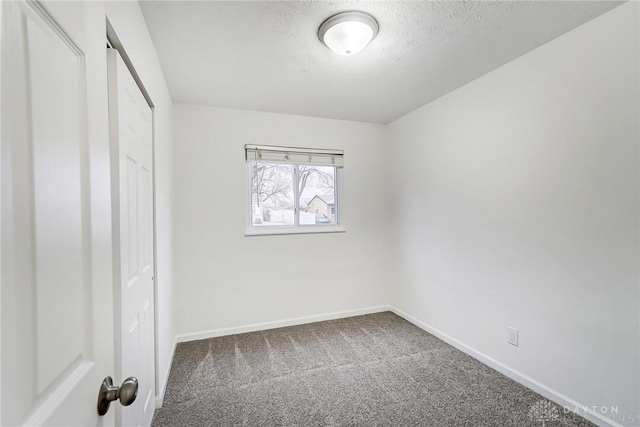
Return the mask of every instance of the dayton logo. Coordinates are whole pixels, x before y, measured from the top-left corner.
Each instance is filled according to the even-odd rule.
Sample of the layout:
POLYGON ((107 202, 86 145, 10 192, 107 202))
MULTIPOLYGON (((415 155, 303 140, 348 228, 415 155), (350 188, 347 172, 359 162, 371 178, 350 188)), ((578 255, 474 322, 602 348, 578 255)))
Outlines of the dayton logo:
POLYGON ((528 413, 529 419, 532 421, 542 422, 542 426, 545 426, 547 422, 552 422, 558 420, 560 416, 559 411, 557 406, 551 402, 543 399, 539 401, 532 405, 528 413))

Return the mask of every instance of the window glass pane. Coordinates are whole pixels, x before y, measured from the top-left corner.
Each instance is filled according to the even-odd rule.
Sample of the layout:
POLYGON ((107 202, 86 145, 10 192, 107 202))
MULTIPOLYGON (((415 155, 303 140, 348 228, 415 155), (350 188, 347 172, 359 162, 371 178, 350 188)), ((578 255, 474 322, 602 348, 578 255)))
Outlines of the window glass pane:
POLYGON ((250 162, 251 174, 251 203, 252 207, 251 218, 252 226, 260 227, 271 226, 294 226, 294 201, 293 166, 284 164, 274 164, 258 162, 250 162))
POLYGON ((299 225, 324 224, 337 224, 336 195, 335 181, 336 168, 328 166, 299 165, 299 177, 298 181, 299 189, 299 207, 300 214, 299 225))

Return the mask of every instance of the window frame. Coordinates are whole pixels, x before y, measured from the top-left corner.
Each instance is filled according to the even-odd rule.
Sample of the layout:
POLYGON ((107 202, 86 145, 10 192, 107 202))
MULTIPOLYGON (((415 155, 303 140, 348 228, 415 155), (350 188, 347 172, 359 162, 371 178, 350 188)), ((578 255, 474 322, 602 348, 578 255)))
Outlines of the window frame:
POLYGON ((336 210, 336 224, 318 224, 300 225, 299 220, 299 169, 300 163, 290 163, 294 171, 293 181, 294 197, 294 225, 284 226, 254 227, 252 221, 252 169, 251 164, 254 160, 246 160, 245 165, 245 236, 281 235, 298 234, 342 233, 347 231, 342 222, 342 207, 341 200, 342 172, 340 167, 334 167, 334 199, 336 210))

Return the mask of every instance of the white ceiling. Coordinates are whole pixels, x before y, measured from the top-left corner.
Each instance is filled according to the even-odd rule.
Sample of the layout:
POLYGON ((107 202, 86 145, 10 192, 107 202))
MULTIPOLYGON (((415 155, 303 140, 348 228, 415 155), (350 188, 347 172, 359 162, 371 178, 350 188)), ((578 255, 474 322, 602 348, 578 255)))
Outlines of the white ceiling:
POLYGON ((141 6, 160 59, 174 101, 178 102, 370 122, 387 123, 469 82, 620 4, 607 1, 512 1, 508 2, 388 1, 142 1, 141 6), (380 31, 376 39, 360 54, 350 57, 335 55, 317 39, 318 26, 329 16, 345 10, 362 10, 371 14, 379 21, 380 31))

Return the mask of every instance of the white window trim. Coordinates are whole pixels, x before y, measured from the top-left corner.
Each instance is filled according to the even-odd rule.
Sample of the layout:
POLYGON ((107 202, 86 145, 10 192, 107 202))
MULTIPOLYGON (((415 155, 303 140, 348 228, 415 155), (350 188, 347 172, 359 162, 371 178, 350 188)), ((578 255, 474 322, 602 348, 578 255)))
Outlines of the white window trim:
POLYGON ((245 236, 285 235, 302 234, 312 234, 335 233, 343 233, 347 231, 342 225, 312 225, 310 226, 270 227, 263 228, 253 227, 245 231, 245 236))
POLYGON ((336 205, 338 208, 336 215, 337 224, 296 225, 277 227, 253 227, 251 220, 251 188, 250 163, 245 161, 245 200, 247 204, 245 207, 245 231, 244 235, 248 237, 255 236, 278 235, 309 234, 336 233, 343 233, 348 230, 342 225, 342 216, 343 208, 341 203, 342 181, 342 174, 340 168, 336 168, 336 172, 335 177, 337 189, 336 194, 336 205))

